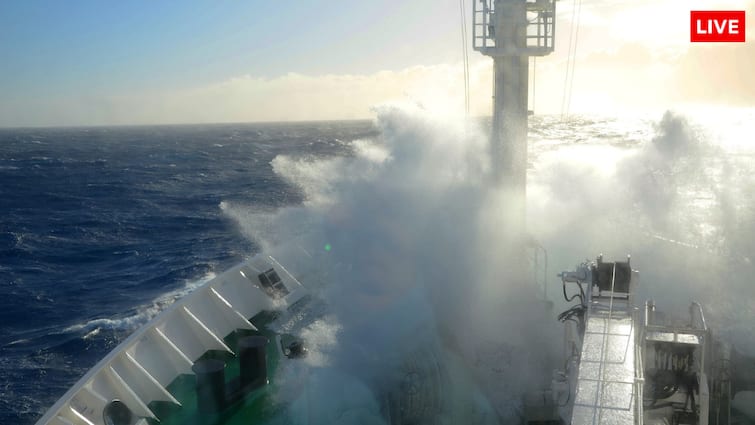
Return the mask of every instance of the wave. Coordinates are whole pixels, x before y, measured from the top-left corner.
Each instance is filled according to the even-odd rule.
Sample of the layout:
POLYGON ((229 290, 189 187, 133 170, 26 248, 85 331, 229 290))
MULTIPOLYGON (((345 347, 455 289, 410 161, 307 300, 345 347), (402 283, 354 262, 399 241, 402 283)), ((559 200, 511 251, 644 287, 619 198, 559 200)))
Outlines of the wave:
POLYGON ((118 318, 101 318, 93 319, 66 327, 62 332, 82 334, 85 339, 95 336, 103 330, 126 331, 133 331, 151 320, 177 300, 187 295, 210 280, 215 277, 215 273, 211 272, 199 279, 186 282, 184 286, 178 289, 163 294, 156 298, 151 302, 135 308, 131 314, 118 318))
MULTIPOLYGON (((224 213, 238 223, 242 231, 267 251, 280 251, 275 257, 296 273, 313 270, 326 283, 317 290, 329 307, 327 319, 300 330, 299 335, 309 341, 325 342, 312 347, 314 362, 310 365, 319 378, 311 382, 311 394, 328 394, 330 388, 340 387, 345 380, 369 389, 350 408, 382 398, 384 371, 403 371, 416 352, 426 346, 445 347, 436 353, 439 358, 453 358, 459 350, 468 361, 482 342, 506 340, 529 353, 550 352, 549 348, 540 349, 541 339, 520 337, 530 330, 512 326, 539 314, 529 288, 519 285, 502 259, 510 235, 498 223, 509 207, 507 195, 489 183, 492 170, 487 140, 475 126, 456 117, 439 117, 412 106, 388 105, 378 108, 378 137, 352 141, 351 155, 325 158, 279 155, 272 160, 273 170, 281 179, 300 189, 306 198, 302 205, 270 211, 229 202, 220 204, 224 213)), ((518 392, 527 377, 543 372, 538 354, 531 354, 529 364, 507 369, 504 378, 492 383, 488 371, 469 363, 473 375, 495 386, 498 394, 518 392)), ((450 385, 443 397, 462 403, 474 403, 468 394, 456 401, 450 385)), ((508 403, 498 404, 500 415, 509 415, 508 403)), ((329 405, 326 399, 313 404, 329 405)))

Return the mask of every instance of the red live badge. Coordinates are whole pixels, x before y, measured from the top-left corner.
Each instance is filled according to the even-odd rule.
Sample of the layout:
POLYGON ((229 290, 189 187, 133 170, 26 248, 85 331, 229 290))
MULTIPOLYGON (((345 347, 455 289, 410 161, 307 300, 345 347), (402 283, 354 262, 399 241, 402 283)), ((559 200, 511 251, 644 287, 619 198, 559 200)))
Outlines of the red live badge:
POLYGON ((690 38, 691 42, 745 42, 745 11, 691 11, 690 20, 690 38))

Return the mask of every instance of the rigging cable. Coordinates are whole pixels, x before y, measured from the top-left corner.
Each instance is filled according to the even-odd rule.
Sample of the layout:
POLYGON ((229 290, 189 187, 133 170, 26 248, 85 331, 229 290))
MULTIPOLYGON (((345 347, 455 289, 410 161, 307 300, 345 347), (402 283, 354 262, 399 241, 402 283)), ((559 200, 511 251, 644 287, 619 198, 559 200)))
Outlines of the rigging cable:
POLYGON ((571 64, 571 54, 573 42, 573 32, 575 19, 576 9, 576 1, 578 0, 573 0, 571 21, 570 26, 570 31, 568 47, 567 56, 567 60, 566 69, 563 86, 562 102, 561 107, 561 119, 563 120, 564 116, 566 100, 568 84, 568 80, 571 64))
POLYGON ((535 110, 536 94, 536 66, 537 56, 533 56, 533 66, 532 87, 532 108, 533 114, 535 110))
POLYGON ((578 5, 577 16, 577 20, 575 34, 573 51, 573 55, 571 76, 568 101, 566 107, 566 113, 568 116, 572 97, 576 62, 576 57, 579 35, 580 26, 581 18, 581 14, 582 0, 579 0, 578 5))
POLYGON ((463 64, 464 86, 464 97, 465 113, 468 118, 469 115, 470 98, 469 93, 469 64, 467 40, 467 33, 465 13, 465 5, 464 0, 459 1, 460 10, 462 45, 463 64))
POLYGON ((567 60, 567 64, 564 82, 564 90, 562 100, 561 115, 562 121, 569 111, 573 86, 574 70, 576 59, 576 55, 580 21, 582 0, 573 0, 572 13, 568 53, 567 60))

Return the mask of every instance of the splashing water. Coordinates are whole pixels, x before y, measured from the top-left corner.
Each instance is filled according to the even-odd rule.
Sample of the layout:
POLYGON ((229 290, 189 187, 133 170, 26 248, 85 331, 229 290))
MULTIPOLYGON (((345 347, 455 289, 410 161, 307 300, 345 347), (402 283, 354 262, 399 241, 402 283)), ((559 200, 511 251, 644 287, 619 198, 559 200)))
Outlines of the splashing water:
MULTIPOLYGON (((507 205, 506 198, 485 184, 489 170, 487 140, 480 129, 407 107, 389 106, 378 109, 377 125, 380 137, 353 142, 353 156, 321 159, 278 156, 272 162, 275 172, 305 193, 304 205, 271 211, 225 202, 220 207, 238 222, 243 232, 295 269, 329 306, 328 322, 318 322, 304 331, 309 339, 329 341, 317 350, 316 378, 310 384, 330 388, 335 380, 346 380, 359 388, 362 406, 374 406, 380 396, 368 390, 378 388, 385 371, 401 367, 404 357, 411 357, 419 341, 456 353, 474 370, 473 359, 492 356, 503 370, 504 382, 494 389, 482 382, 499 416, 510 419, 517 415, 516 397, 543 378, 535 352, 548 352, 558 345, 550 328, 544 330, 536 312, 541 310, 532 290, 513 279, 504 264, 506 235, 498 225, 507 205)), ((585 118, 583 122, 561 124, 537 117, 533 124, 528 204, 529 229, 550 251, 557 268, 568 269, 583 258, 603 252, 618 259, 630 252, 645 284, 639 297, 653 297, 663 306, 678 310, 695 298, 706 304, 710 322, 746 351, 754 349, 741 342, 754 340, 750 325, 730 326, 733 320, 753 317, 748 276, 752 276, 753 194, 752 176, 746 181, 733 180, 752 173, 752 163, 741 161, 743 154, 711 138, 704 125, 669 111, 658 121, 585 118), (577 127, 580 141, 563 138, 577 127), (620 127, 623 122, 631 123, 631 130, 620 127), (558 125, 569 127, 559 134, 558 125)))

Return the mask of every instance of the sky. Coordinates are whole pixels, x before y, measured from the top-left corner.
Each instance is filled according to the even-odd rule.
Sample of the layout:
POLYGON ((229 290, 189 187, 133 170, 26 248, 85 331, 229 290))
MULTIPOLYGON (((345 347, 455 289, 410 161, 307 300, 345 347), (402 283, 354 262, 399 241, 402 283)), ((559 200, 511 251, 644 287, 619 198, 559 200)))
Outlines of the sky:
MULTIPOLYGON (((133 1, 125 2, 29 0, 0 2, 0 126, 55 126, 361 119, 373 117, 373 107, 385 102, 408 101, 447 112, 464 113, 460 1, 400 0, 338 2, 318 0, 289 2, 233 1, 133 1)), ((556 52, 538 59, 530 78, 535 87, 529 104, 536 113, 620 113, 627 110, 667 109, 679 104, 700 103, 755 108, 755 2, 748 0, 583 0, 557 1, 556 52), (689 10, 747 10, 747 42, 726 44, 689 42, 689 10), (573 83, 565 84, 570 38, 577 40, 573 83), (574 35, 576 9, 580 10, 578 37, 574 35), (572 86, 572 93, 564 103, 565 86, 572 86)), ((470 49, 470 113, 489 116, 491 106, 492 60, 470 49)), ((465 0, 467 21, 471 21, 471 0, 465 0)))

